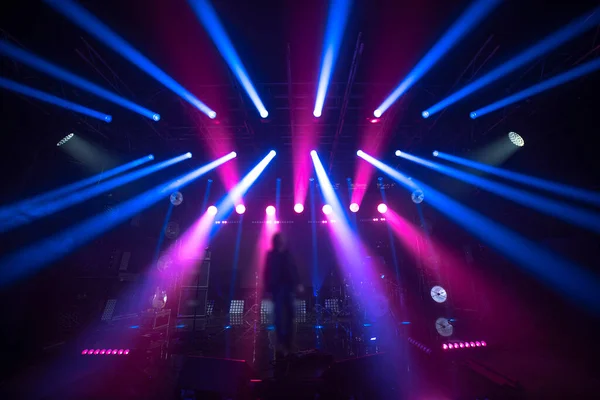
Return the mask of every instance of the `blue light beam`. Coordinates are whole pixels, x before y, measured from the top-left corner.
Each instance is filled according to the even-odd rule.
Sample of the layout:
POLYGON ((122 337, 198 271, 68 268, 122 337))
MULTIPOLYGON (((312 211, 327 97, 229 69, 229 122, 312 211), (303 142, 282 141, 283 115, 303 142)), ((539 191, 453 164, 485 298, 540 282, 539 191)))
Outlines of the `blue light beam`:
POLYGON ((434 162, 428 161, 402 151, 401 157, 456 179, 469 183, 487 191, 517 203, 578 226, 600 233, 600 217, 593 213, 578 209, 567 204, 556 201, 499 183, 446 166, 434 162))
POLYGON ((378 118, 407 91, 417 82, 444 56, 468 33, 476 26, 492 11, 501 3, 501 0, 477 0, 471 4, 445 33, 442 38, 438 41, 410 72, 398 86, 377 108, 374 112, 374 116, 378 118))
POLYGON ((176 178, 167 183, 149 190, 119 205, 112 210, 90 218, 49 238, 45 239, 5 256, 0 259, 0 287, 4 287, 37 271, 43 267, 63 257, 103 233, 132 217, 168 196, 173 192, 187 185, 196 179, 236 156, 234 151, 208 164, 176 178))
POLYGON ((331 0, 325 36, 318 87, 313 115, 316 117, 321 117, 326 96, 340 48, 351 4, 351 0, 331 0))
MULTIPOLYGON (((597 296, 600 286, 598 277, 580 266, 562 257, 539 246, 534 242, 470 209, 444 194, 421 182, 416 182, 427 195, 428 204, 436 208, 450 219, 470 232, 478 238, 503 254, 509 259, 525 268, 528 272, 541 279, 547 284, 556 289, 570 299, 596 312, 600 312, 600 300, 597 296)), ((411 190, 406 184, 408 178, 400 172, 386 165, 386 169, 380 169, 394 180, 411 190)), ((370 160, 362 156, 365 161, 370 160)))
POLYGON ((244 66, 218 17, 217 13, 208 0, 189 0, 190 5, 205 28, 239 82, 247 93, 262 118, 267 118, 269 114, 254 87, 244 66))
POLYGON ((154 155, 148 155, 112 169, 82 180, 42 194, 33 197, 11 205, 0 208, 0 220, 8 217, 12 214, 20 210, 29 209, 36 205, 65 196, 91 185, 96 184, 103 180, 107 179, 134 168, 154 159, 154 155))
POLYGON ((14 92, 34 98, 38 100, 58 106, 75 112, 89 116, 108 123, 112 121, 112 116, 86 107, 35 89, 7 79, 0 77, 0 87, 10 90, 14 92))
POLYGON ((49 201, 19 210, 6 219, 0 222, 0 233, 13 229, 78 204, 118 187, 139 179, 187 159, 192 157, 187 153, 145 168, 130 173, 98 184, 74 193, 49 201))
POLYGON ((595 9, 592 13, 588 13, 524 51, 505 63, 494 69, 482 77, 473 82, 422 112, 422 116, 426 118, 444 109, 512 72, 524 65, 547 53, 586 31, 596 26, 600 21, 600 7, 595 9))
POLYGON ((215 112, 143 55, 93 15, 83 8, 71 0, 45 0, 45 2, 82 29, 92 35, 136 66, 158 81, 178 95, 183 99, 212 119, 216 118, 216 112, 215 112))
POLYGON ((217 219, 225 219, 231 212, 234 208, 236 204, 244 195, 265 169, 267 166, 276 155, 276 151, 271 150, 254 168, 245 175, 242 179, 221 201, 217 206, 218 212, 217 219))
POLYGON ((596 59, 579 66, 564 73, 551 78, 498 101, 486 106, 471 112, 470 117, 475 119, 504 107, 563 84, 600 69, 600 59, 596 59))
POLYGON ((600 193, 579 188, 574 186, 558 183, 495 167, 448 154, 443 152, 435 151, 434 153, 437 157, 462 165, 491 174, 529 186, 544 190, 562 196, 600 207, 600 193))
POLYGON ((22 63, 56 78, 71 84, 107 100, 155 121, 160 120, 160 115, 128 100, 70 72, 62 68, 40 58, 3 40, 0 40, 0 53, 4 54, 22 63))

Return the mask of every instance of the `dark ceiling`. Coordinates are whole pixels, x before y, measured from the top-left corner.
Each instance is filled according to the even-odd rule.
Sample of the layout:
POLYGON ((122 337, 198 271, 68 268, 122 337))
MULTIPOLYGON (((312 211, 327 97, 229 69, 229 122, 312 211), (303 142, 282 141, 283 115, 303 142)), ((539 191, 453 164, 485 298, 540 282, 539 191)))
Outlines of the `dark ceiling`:
POLYGON ((600 177, 595 149, 589 143, 596 130, 595 102, 598 91, 598 74, 589 76, 476 121, 467 118, 473 107, 483 105, 530 85, 586 59, 597 57, 598 29, 592 30, 429 120, 421 119, 421 110, 494 67, 596 5, 593 1, 506 1, 438 64, 375 126, 368 124, 373 110, 468 5, 468 1, 354 1, 322 119, 315 120, 312 115, 326 13, 327 1, 264 1, 224 0, 212 1, 270 114, 268 120, 261 120, 245 93, 241 90, 186 1, 138 0, 124 1, 81 1, 89 10, 218 112, 217 122, 209 120, 151 78, 41 2, 3 2, 0 17, 0 34, 37 54, 162 114, 160 123, 150 123, 143 118, 2 57, 0 74, 97 109, 109 109, 115 118, 109 125, 3 91, 0 115, 4 140, 3 161, 12 167, 6 181, 15 187, 36 186, 23 182, 22 172, 34 163, 67 174, 64 167, 67 158, 53 144, 68 132, 75 132, 124 157, 153 153, 173 154, 188 150, 208 158, 207 140, 233 142, 242 169, 272 148, 279 150, 277 174, 291 180, 291 138, 317 132, 320 155, 332 166, 331 173, 337 179, 354 175, 357 147, 372 137, 384 136, 379 155, 394 163, 393 150, 400 148, 424 155, 436 148, 459 154, 478 147, 511 130, 521 133, 528 143, 507 165, 524 172, 594 188, 600 177), (348 79, 356 49, 360 48, 355 79, 349 86, 348 79))

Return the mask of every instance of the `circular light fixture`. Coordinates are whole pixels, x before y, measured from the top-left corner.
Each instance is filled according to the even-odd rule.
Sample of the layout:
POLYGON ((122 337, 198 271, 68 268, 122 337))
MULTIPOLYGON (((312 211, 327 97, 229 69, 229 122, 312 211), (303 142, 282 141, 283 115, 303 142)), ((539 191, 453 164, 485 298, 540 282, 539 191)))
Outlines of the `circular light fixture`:
POLYGON ((519 147, 523 147, 525 142, 524 143, 524 139, 517 133, 512 131, 508 133, 508 136, 511 142, 515 145, 519 147))
POLYGON ((429 111, 423 111, 422 113, 422 117, 424 118, 428 118, 430 115, 429 111))
POLYGON ((359 211, 359 205, 356 203, 351 203, 349 207, 349 208, 351 212, 355 213, 359 211))
POLYGON ((438 285, 435 286, 431 288, 430 294, 433 300, 438 303, 442 303, 446 301, 447 299, 447 294, 446 290, 442 287, 438 285))
POLYGON ((304 207, 303 204, 299 203, 298 203, 294 205, 294 211, 299 214, 303 212, 304 211, 304 207))
POLYGON ((209 206, 207 210, 208 214, 213 216, 217 214, 218 210, 216 206, 212 205, 210 206, 209 206))
POLYGON ((245 213, 246 209, 246 207, 242 204, 238 204, 235 208, 236 213, 240 214, 240 215, 245 213))
POLYGON ((402 152, 400 150, 396 150, 395 153, 396 156, 399 157, 401 156, 402 152))
POLYGON ((382 214, 385 214, 387 212, 388 208, 386 204, 382 203, 377 206, 377 211, 382 214))
POLYGON ((424 192, 419 189, 416 190, 411 193, 411 197, 412 201, 416 204, 419 204, 423 202, 424 198, 424 192))
POLYGON ((333 211, 332 206, 328 204, 327 204, 322 207, 322 212, 326 215, 330 215, 333 211))
POLYGON ((152 119, 155 121, 159 121, 161 117, 160 116, 159 114, 155 113, 154 115, 153 113, 152 119))
POLYGON ((440 154, 439 153, 436 149, 436 151, 432 151, 434 152, 432 153, 434 157, 436 157, 440 154))
POLYGON ((264 110, 260 112, 260 116, 263 118, 267 118, 269 114, 268 111, 264 110))
POLYGON ((180 205, 183 201, 183 196, 181 192, 175 192, 170 195, 170 201, 172 204, 172 205, 176 206, 180 205))
POLYGON ((275 207, 273 206, 268 206, 266 209, 266 214, 269 216, 274 216, 276 211, 275 207))
POLYGON ((373 115, 377 118, 381 117, 382 113, 382 111, 378 109, 374 110, 374 111, 373 115))
POLYGON ((475 112, 471 112, 470 114, 470 118, 472 119, 476 119, 477 117, 477 113, 475 112))

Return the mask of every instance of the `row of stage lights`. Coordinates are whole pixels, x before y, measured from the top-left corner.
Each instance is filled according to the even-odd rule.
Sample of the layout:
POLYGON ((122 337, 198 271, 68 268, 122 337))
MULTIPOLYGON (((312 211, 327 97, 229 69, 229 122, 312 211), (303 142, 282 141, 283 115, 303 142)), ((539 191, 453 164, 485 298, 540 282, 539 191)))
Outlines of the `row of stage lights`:
MULTIPOLYGON (((266 214, 271 217, 276 215, 276 207, 269 205, 265 210, 266 214)), ((325 204, 322 208, 323 214, 328 215, 333 214, 333 209, 331 205, 325 204)), ((387 205, 381 202, 377 207, 377 211, 381 214, 385 214, 388 209, 387 205)), ((246 213, 246 207, 242 204, 238 204, 235 208, 236 213, 241 214, 239 215, 246 213)), ((218 213, 218 209, 215 205, 208 206, 207 213, 213 216, 218 213)), ((294 204, 294 211, 299 214, 304 211, 304 206, 300 203, 294 204)), ((356 203, 352 203, 349 207, 350 211, 354 213, 359 212, 359 205, 356 203)))

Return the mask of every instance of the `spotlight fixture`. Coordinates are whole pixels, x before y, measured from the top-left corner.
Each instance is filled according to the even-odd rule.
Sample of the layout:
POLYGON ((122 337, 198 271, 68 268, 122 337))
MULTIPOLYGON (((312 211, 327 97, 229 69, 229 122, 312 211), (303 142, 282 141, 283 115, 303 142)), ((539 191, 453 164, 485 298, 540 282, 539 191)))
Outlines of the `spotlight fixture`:
POLYGON ((424 198, 424 193, 420 190, 416 190, 412 192, 411 197, 412 201, 416 204, 419 204, 423 202, 424 198))
POLYGON ((519 147, 523 147, 524 145, 524 139, 517 133, 512 131, 508 133, 508 136, 511 142, 515 145, 519 147))
POLYGON ((182 204, 183 200, 183 196, 181 192, 177 191, 178 192, 175 192, 170 195, 170 202, 175 206, 182 204))
POLYGON ((400 157, 401 155, 402 154, 400 150, 396 150, 395 153, 396 156, 400 157))
POLYGON ((382 203, 377 206, 377 211, 382 214, 385 214, 387 212, 388 208, 386 204, 382 203))
POLYGON ((304 210, 304 206, 300 203, 298 203, 294 205, 294 211, 299 214, 303 212, 304 210))
POLYGON ((155 121, 159 121, 161 117, 160 116, 160 115, 156 113, 152 115, 152 119, 155 121))
POLYGON ((213 216, 217 214, 218 210, 216 206, 212 205, 208 207, 207 212, 208 214, 213 216))
POLYGON ((382 113, 382 111, 378 109, 376 109, 373 114, 375 114, 373 115, 377 118, 381 117, 382 113))
POLYGON ((192 154, 193 153, 189 152, 187 153, 186 154, 187 159, 188 158, 192 158, 192 154))
POLYGON ((269 216, 274 216, 276 211, 275 207, 270 205, 266 209, 266 214, 269 216))
POLYGON ((359 205, 356 203, 351 203, 349 207, 349 208, 351 212, 355 213, 359 211, 359 205))
POLYGON ((240 214, 240 215, 245 213, 246 209, 246 207, 242 204, 238 204, 235 208, 236 213, 240 214))
POLYGON ((424 118, 428 118, 430 115, 429 111, 423 111, 422 113, 422 117, 424 118))
POLYGON ((332 206, 328 204, 325 204, 322 208, 322 212, 326 215, 330 215, 333 211, 332 206))
POLYGON ((57 147, 59 147, 63 145, 67 142, 72 138, 73 138, 74 134, 72 133, 70 133, 62 139, 57 143, 57 147))
POLYGON ((436 151, 432 151, 434 152, 432 153, 434 157, 436 157, 440 154, 439 153, 436 149, 436 151))

